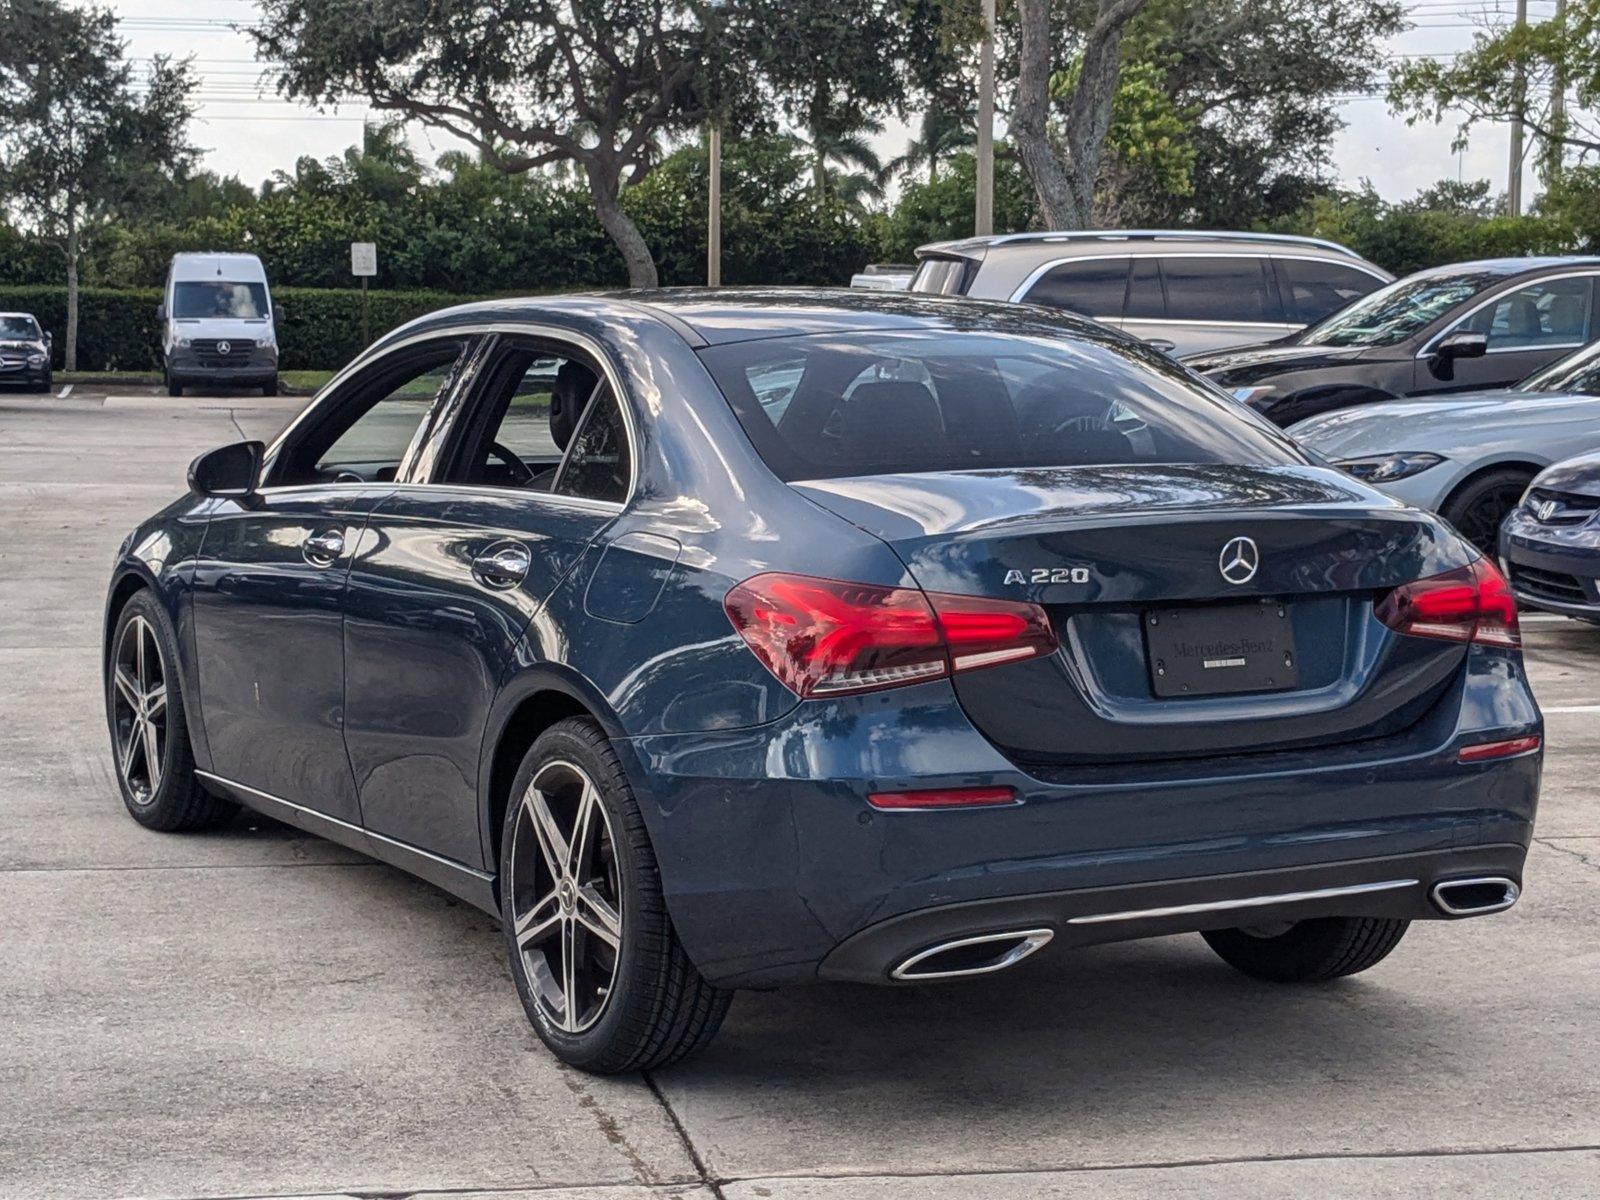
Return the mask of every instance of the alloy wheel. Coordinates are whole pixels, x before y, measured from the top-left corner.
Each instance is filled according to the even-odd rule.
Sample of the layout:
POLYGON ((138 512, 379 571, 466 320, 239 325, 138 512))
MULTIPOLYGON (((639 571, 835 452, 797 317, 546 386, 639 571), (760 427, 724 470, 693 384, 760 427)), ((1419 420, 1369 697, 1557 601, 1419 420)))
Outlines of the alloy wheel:
POLYGON ((514 939, 531 991, 552 1027, 570 1035, 585 1032, 601 1018, 615 986, 621 947, 623 908, 616 847, 607 810, 592 779, 582 768, 564 759, 545 764, 535 775, 520 802, 511 849, 510 905, 514 939))
POLYGON ((159 644, 152 624, 142 616, 135 616, 125 625, 112 660, 114 689, 113 708, 118 770, 134 803, 144 806, 152 803, 161 784, 163 756, 167 739, 167 686, 159 644))
POLYGON ((1520 483, 1492 488, 1477 499, 1462 517, 1458 525, 1458 532, 1492 561, 1497 553, 1499 527, 1506 516, 1519 502, 1524 488, 1520 483))

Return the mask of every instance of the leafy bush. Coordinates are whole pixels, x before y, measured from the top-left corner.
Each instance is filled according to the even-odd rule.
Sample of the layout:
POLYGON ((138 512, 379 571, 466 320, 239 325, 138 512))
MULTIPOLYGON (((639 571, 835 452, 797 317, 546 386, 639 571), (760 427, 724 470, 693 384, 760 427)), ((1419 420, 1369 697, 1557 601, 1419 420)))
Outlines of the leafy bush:
MULTIPOLYGON (((154 313, 162 298, 158 288, 119 290, 88 288, 80 290, 79 365, 82 370, 158 370, 160 365, 159 328, 154 313)), ((338 369, 362 349, 361 292, 353 289, 274 288, 273 297, 285 313, 278 325, 281 369, 338 369)), ((54 360, 58 370, 62 365, 66 319, 65 287, 33 286, 0 286, 0 309, 32 312, 54 336, 54 360)), ((370 295, 372 337, 439 308, 466 302, 472 298, 444 292, 372 291, 370 295)))

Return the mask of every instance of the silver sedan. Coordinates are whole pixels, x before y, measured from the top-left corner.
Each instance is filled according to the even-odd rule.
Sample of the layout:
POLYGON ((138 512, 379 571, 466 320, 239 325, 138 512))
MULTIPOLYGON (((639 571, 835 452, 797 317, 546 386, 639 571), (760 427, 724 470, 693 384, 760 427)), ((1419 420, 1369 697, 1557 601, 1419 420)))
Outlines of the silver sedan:
POLYGON ((1293 425, 1288 432, 1312 452, 1403 501, 1441 514, 1487 554, 1493 554, 1499 525, 1518 502, 1535 474, 1551 463, 1600 448, 1600 342, 1595 342, 1540 370, 1512 388, 1358 406, 1316 416, 1293 425))

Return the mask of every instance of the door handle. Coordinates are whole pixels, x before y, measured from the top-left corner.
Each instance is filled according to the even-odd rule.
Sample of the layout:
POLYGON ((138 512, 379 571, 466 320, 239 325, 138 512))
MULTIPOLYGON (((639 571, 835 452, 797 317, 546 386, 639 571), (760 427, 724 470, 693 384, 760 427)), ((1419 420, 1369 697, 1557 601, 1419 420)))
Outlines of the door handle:
POLYGON ((472 566, 473 574, 488 587, 502 590, 516 587, 523 582, 531 566, 531 554, 527 547, 519 543, 496 543, 473 559, 472 566))
POLYGON ((329 566, 343 554, 345 546, 344 536, 342 530, 330 529, 311 534, 302 543, 303 557, 312 564, 318 566, 329 566))

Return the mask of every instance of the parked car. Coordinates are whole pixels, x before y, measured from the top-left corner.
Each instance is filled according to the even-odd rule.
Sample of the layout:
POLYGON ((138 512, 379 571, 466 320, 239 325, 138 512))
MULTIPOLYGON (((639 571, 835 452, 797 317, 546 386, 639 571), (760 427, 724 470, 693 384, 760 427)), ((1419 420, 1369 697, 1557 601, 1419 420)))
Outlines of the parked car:
POLYGON ((1499 553, 1519 603, 1600 624, 1600 498, 1600 452, 1591 452, 1550 466, 1534 478, 1520 504, 1513 509, 1500 529, 1499 553))
POLYGON ((981 237, 926 245, 916 251, 920 263, 909 287, 912 292, 1015 301, 1066 309, 1135 335, 1162 350, 1182 354, 1262 341, 1293 333, 1392 281, 1393 276, 1342 246, 1318 239, 1235 232, 1153 231, 1082 231, 981 237))
POLYGON ((868 264, 862 271, 852 275, 849 287, 867 290, 890 291, 903 291, 907 290, 916 268, 912 265, 900 264, 868 264))
POLYGON ((169 396, 180 396, 186 386, 259 388, 265 395, 277 394, 278 349, 274 324, 281 314, 274 312, 265 269, 257 255, 238 253, 186 253, 175 254, 169 266, 163 301, 156 313, 161 329, 164 380, 169 396))
POLYGON ((159 830, 202 828, 242 804, 398 865, 502 918, 511 973, 534 1029, 560 1059, 589 1071, 630 1071, 682 1058, 714 1034, 736 989, 835 979, 894 985, 998 972, 1042 949, 1200 930, 1223 960, 1265 980, 1317 982, 1368 968, 1391 952, 1411 921, 1497 913, 1517 900, 1538 788, 1541 719, 1523 671, 1515 611, 1503 578, 1442 522, 1309 460, 1293 441, 1147 346, 1090 322, 1037 308, 870 293, 690 291, 499 301, 448 309, 393 331, 337 376, 271 444, 239 442, 195 460, 190 491, 130 533, 116 558, 105 621, 105 693, 121 796, 136 821, 159 830))
POLYGON ((31 392, 49 392, 52 384, 52 337, 29 312, 0 313, 0 384, 24 384, 31 392))
POLYGON ((1592 340, 1600 330, 1595 321, 1595 285, 1600 276, 1600 258, 1557 257, 1503 259, 1457 264, 1421 271, 1362 298, 1301 333, 1260 345, 1184 358, 1185 364, 1208 376, 1277 425, 1288 426, 1320 413, 1405 396, 1506 387, 1592 340))
POLYGON ((1356 406, 1313 417, 1290 427, 1289 433, 1307 448, 1376 487, 1408 503, 1438 512, 1486 554, 1494 555, 1500 526, 1541 468, 1574 455, 1600 449, 1600 341, 1581 348, 1509 389, 1356 406))

